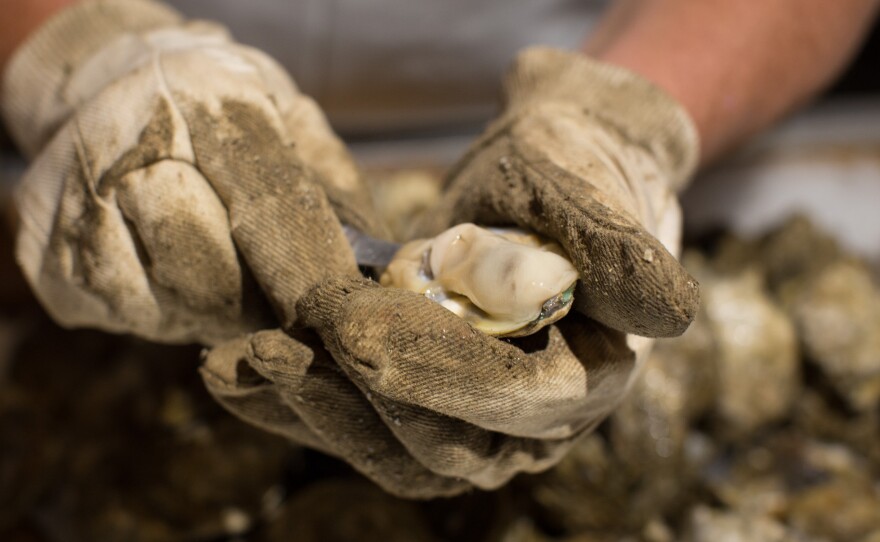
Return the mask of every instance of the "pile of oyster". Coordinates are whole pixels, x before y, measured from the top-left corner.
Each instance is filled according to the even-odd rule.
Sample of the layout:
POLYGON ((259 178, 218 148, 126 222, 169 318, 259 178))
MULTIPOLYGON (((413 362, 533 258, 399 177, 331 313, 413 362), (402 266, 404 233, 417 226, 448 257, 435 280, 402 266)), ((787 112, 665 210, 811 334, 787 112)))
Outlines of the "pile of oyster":
POLYGON ((702 312, 682 338, 658 342, 645 370, 624 402, 599 431, 586 438, 557 468, 543 475, 519 481, 530 492, 530 516, 521 518, 506 540, 736 541, 880 541, 880 285, 875 269, 848 254, 804 218, 795 218, 762 239, 747 241, 726 235, 684 253, 683 264, 700 280, 703 297, 702 312))
POLYGON ((679 339, 659 341, 639 380, 620 408, 598 430, 581 441, 557 467, 540 475, 520 476, 503 489, 428 502, 403 501, 387 495, 340 462, 311 451, 291 447, 285 440, 240 423, 211 400, 197 376, 198 349, 151 345, 135 339, 85 331, 64 331, 53 325, 21 287, 0 294, 0 540, 47 541, 347 541, 351 540, 547 542, 880 541, 880 287, 876 273, 864 262, 847 254, 804 219, 795 219, 762 239, 745 240, 723 235, 691 247, 682 260, 702 284, 703 309, 690 329, 679 339))

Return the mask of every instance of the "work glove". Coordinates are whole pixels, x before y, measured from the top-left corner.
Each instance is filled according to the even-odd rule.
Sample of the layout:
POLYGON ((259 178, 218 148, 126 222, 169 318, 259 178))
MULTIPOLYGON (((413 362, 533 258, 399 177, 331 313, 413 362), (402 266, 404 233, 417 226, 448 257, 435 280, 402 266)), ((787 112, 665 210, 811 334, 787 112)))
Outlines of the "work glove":
POLYGON ((454 494, 472 487, 496 489, 519 472, 536 472, 553 466, 580 436, 590 431, 616 406, 646 356, 651 338, 682 334, 698 310, 698 286, 676 261, 681 216, 673 193, 693 171, 697 154, 696 132, 683 110, 661 91, 631 73, 574 54, 536 48, 521 54, 506 83, 507 108, 451 172, 441 204, 422 224, 422 235, 431 235, 460 222, 519 226, 558 240, 581 274, 576 311, 531 336, 505 340, 488 337, 426 297, 362 280, 335 277, 317 285, 298 301, 297 312, 304 327, 290 334, 278 330, 261 332, 215 348, 204 357, 203 376, 211 392, 231 410, 261 426, 341 457, 396 495, 421 498, 454 494))
POLYGON ((368 194, 348 154, 312 100, 300 93, 279 65, 259 51, 235 43, 221 26, 200 22, 184 22, 176 12, 149 0, 90 0, 67 9, 45 24, 18 50, 4 75, 2 106, 5 120, 19 147, 32 161, 16 196, 21 219, 16 255, 32 288, 49 313, 61 324, 133 333, 155 341, 213 343, 278 324, 288 328, 297 319, 296 302, 306 289, 326 276, 359 274, 339 221, 379 235, 368 194))
POLYGON ((516 225, 558 241, 581 275, 576 295, 578 310, 612 329, 647 337, 668 337, 681 335, 695 315, 699 299, 698 285, 674 257, 680 251, 681 215, 675 194, 691 175, 697 160, 697 135, 688 115, 670 97, 630 72, 589 59, 583 55, 546 48, 531 48, 520 54, 505 83, 506 110, 474 144, 450 174, 441 203, 420 225, 419 236, 431 236, 457 223, 472 222, 487 225, 516 225))

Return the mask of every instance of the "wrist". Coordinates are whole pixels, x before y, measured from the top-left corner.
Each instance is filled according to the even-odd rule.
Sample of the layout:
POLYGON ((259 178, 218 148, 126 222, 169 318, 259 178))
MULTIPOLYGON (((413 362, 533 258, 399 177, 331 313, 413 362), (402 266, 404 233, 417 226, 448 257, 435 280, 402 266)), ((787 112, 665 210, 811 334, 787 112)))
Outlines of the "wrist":
POLYGON ((876 0, 854 0, 842 3, 819 0, 781 0, 755 3, 724 0, 650 2, 638 0, 616 3, 584 45, 584 50, 602 60, 634 71, 662 88, 682 104, 694 120, 701 139, 701 164, 708 163, 778 120, 794 108, 803 104, 828 84, 843 67, 865 35, 880 5, 876 0))
POLYGON ((508 108, 515 108, 534 101, 572 103, 605 122, 631 142, 649 153, 665 176, 671 188, 678 190, 684 186, 696 167, 699 154, 699 142, 694 124, 687 111, 669 94, 645 78, 625 68, 596 60, 579 53, 536 47, 521 53, 505 82, 508 108))
POLYGON ((78 0, 10 0, 4 7, 4 17, 6 21, 14 21, 14 24, 4 23, 0 32, 0 73, 2 73, 5 67, 19 45, 24 42, 29 35, 53 15, 78 0))
MULTIPOLYGON (((671 54, 648 47, 641 43, 622 40, 595 55, 598 60, 623 68, 639 75, 660 88, 677 102, 687 113, 694 125, 700 142, 700 155, 697 162, 701 165, 709 162, 730 145, 727 135, 720 130, 721 126, 713 117, 717 116, 719 104, 710 103, 707 97, 725 95, 723 88, 710 88, 718 81, 701 79, 697 74, 704 71, 700 65, 704 63, 712 64, 714 60, 699 53, 689 54, 685 56, 671 54), (681 77, 682 72, 694 74, 693 78, 681 77)), ((729 119, 724 127, 733 128, 733 119, 747 117, 743 113, 724 115, 729 119)), ((738 108, 734 95, 728 94, 731 99, 723 106, 732 110, 738 108)))
POLYGON ((86 0, 56 11, 19 45, 5 67, 0 95, 3 116, 13 137, 23 152, 32 156, 41 148, 56 129, 71 113, 75 100, 67 94, 66 86, 73 71, 109 42, 126 34, 135 34, 180 23, 181 18, 175 11, 153 0, 86 0))

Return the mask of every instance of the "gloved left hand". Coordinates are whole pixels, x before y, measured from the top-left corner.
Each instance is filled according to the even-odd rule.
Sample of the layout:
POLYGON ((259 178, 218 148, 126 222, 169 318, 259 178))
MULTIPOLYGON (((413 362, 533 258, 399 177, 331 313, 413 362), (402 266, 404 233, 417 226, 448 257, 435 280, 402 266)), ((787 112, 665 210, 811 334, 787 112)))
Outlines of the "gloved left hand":
POLYGON ((201 373, 209 390, 225 407, 250 423, 343 459, 391 493, 410 498, 429 498, 458 494, 474 486, 486 489, 498 488, 519 472, 539 472, 557 463, 580 436, 592 429, 618 404, 636 358, 625 336, 574 312, 534 335, 505 342, 485 335, 448 310, 421 295, 362 280, 334 278, 315 286, 300 301, 297 309, 307 329, 262 331, 220 345, 206 353, 201 373))
POLYGON ((221 26, 200 22, 187 22, 163 4, 147 0, 87 0, 62 11, 36 32, 17 52, 4 75, 3 104, 4 117, 19 146, 33 160, 16 198, 21 220, 16 254, 30 284, 49 313, 62 324, 133 333, 155 341, 213 343, 281 322, 287 328, 296 320, 296 301, 308 287, 329 275, 358 275, 354 259, 340 226, 340 219, 374 235, 379 232, 368 194, 342 144, 332 132, 314 102, 299 92, 282 68, 260 51, 235 43, 221 26))

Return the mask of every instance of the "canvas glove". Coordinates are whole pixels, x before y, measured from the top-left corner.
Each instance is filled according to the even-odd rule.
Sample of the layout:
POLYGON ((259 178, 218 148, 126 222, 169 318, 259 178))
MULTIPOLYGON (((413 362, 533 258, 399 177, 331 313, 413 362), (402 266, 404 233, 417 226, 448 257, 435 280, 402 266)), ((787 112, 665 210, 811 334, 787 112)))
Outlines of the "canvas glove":
POLYGON ((505 82, 506 109, 459 162, 449 177, 441 204, 420 226, 419 237, 431 236, 453 225, 466 222, 488 225, 513 225, 542 234, 560 243, 582 276, 575 297, 579 311, 612 329, 647 337, 668 337, 681 335, 695 315, 699 299, 698 284, 677 262, 681 230, 681 214, 675 195, 695 169, 698 148, 696 130, 684 110, 661 90, 627 70, 588 59, 585 55, 546 48, 532 48, 521 53, 505 82))
POLYGON ((681 217, 673 192, 692 172, 696 158, 696 134, 686 114, 668 97, 633 74, 576 55, 548 49, 532 49, 521 55, 507 83, 508 107, 453 171, 442 203, 421 228, 428 235, 460 222, 521 226, 559 240, 581 273, 580 310, 529 337, 501 340, 486 336, 437 304, 417 294, 341 277, 320 283, 299 301, 297 311, 306 327, 292 337, 281 331, 265 331, 222 346, 207 354, 202 372, 211 392, 232 411, 269 429, 342 458, 393 493, 414 498, 453 494, 474 486, 486 489, 498 488, 518 472, 536 472, 555 465, 578 437, 592 430, 617 404, 647 352, 651 337, 680 335, 694 316, 698 302, 697 284, 675 261, 681 217))
POLYGON ((32 161, 16 198, 21 219, 16 255, 38 298, 56 320, 66 326, 91 326, 119 332, 130 332, 155 341, 215 343, 242 333, 279 324, 287 328, 297 319, 296 301, 318 279, 337 274, 357 276, 356 264, 340 227, 341 220, 378 235, 368 196, 347 153, 312 100, 301 94, 280 66, 261 52, 235 43, 222 27, 202 22, 184 22, 176 12, 149 0, 86 1, 66 10, 48 22, 21 47, 5 72, 2 107, 6 122, 21 149, 32 161))

